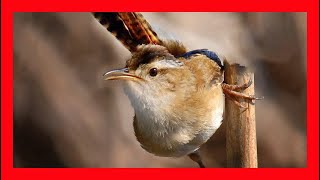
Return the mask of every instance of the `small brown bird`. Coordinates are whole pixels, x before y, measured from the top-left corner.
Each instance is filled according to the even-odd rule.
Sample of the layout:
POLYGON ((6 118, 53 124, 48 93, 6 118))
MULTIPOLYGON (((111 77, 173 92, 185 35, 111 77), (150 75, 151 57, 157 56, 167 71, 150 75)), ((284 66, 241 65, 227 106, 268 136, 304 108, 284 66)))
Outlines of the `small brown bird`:
POLYGON ((132 57, 127 61, 125 68, 110 71, 104 74, 105 80, 123 80, 124 90, 129 98, 134 109, 135 114, 133 123, 135 135, 140 143, 142 148, 151 153, 158 156, 169 157, 181 157, 187 155, 193 160, 198 163, 200 167, 204 167, 197 150, 215 133, 222 123, 224 110, 225 100, 224 93, 228 93, 232 96, 238 96, 254 99, 253 97, 239 94, 233 90, 244 87, 224 84, 224 64, 215 53, 204 49, 189 51, 180 43, 174 40, 168 41, 161 41, 139 13, 94 13, 95 16, 101 24, 107 25, 107 29, 111 32, 132 52, 132 57))

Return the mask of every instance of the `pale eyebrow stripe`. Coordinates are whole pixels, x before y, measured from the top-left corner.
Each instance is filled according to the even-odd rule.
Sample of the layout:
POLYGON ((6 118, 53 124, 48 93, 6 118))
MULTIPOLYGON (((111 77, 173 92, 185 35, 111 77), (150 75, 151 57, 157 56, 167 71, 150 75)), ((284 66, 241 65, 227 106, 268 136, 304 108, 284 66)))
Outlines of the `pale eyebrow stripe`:
POLYGON ((159 65, 161 67, 170 67, 175 68, 179 67, 183 65, 183 62, 176 60, 168 60, 164 59, 166 60, 161 60, 155 63, 155 65, 159 65))

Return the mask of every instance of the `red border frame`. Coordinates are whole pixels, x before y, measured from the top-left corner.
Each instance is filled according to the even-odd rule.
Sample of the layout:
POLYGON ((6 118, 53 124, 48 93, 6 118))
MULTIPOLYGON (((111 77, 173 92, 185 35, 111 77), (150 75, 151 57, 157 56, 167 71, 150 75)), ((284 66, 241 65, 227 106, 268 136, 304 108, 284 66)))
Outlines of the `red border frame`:
POLYGON ((211 175, 213 179, 221 178, 228 179, 234 178, 241 179, 284 179, 296 180, 307 179, 312 180, 318 179, 319 175, 318 169, 319 165, 318 155, 319 149, 319 114, 318 110, 319 106, 319 42, 319 15, 319 0, 228 0, 215 2, 208 0, 204 0, 188 2, 182 2, 166 0, 162 0, 158 2, 147 0, 141 0, 138 2, 127 0, 120 0, 107 2, 107 0, 92 0, 88 1, 82 0, 27 0, 8 0, 1 3, 1 103, 1 176, 4 180, 21 179, 49 179, 80 179, 111 178, 126 177, 132 179, 145 179, 149 178, 156 179, 178 178, 191 179, 204 178, 211 175), (69 12, 82 11, 176 11, 213 11, 236 12, 307 12, 307 104, 307 168, 282 168, 277 169, 273 168, 251 169, 226 169, 222 168, 214 169, 134 169, 121 168, 123 169, 85 168, 80 169, 76 168, 56 169, 13 168, 13 68, 13 12, 46 12, 49 11, 69 12))

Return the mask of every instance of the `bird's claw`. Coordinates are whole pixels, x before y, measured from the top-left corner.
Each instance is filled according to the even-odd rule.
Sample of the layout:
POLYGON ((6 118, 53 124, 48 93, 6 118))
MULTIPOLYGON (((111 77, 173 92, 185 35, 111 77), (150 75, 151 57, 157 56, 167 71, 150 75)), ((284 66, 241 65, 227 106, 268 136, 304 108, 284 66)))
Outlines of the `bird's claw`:
POLYGON ((241 104, 238 100, 238 98, 240 98, 252 102, 250 103, 254 103, 254 100, 261 100, 265 98, 263 97, 256 97, 253 95, 248 95, 238 91, 242 91, 246 89, 252 85, 252 81, 251 78, 248 82, 241 85, 232 85, 224 83, 222 84, 222 88, 225 95, 229 98, 237 105, 243 108, 247 108, 242 105, 241 104))

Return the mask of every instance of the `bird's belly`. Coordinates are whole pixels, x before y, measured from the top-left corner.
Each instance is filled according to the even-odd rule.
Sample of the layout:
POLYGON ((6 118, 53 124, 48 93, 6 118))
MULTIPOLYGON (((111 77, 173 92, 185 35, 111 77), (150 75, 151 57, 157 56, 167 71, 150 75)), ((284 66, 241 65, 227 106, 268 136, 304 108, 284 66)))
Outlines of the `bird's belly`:
MULTIPOLYGON (((203 144, 213 135, 216 130, 217 129, 209 129, 211 130, 206 130, 196 135, 193 139, 186 143, 182 142, 179 141, 180 138, 176 139, 177 138, 171 138, 176 135, 168 134, 167 136, 159 137, 153 137, 149 136, 149 138, 144 138, 144 140, 137 138, 140 143, 142 148, 151 153, 158 156, 169 157, 179 157, 187 155, 197 150, 203 144)), ((136 131, 136 135, 138 134, 136 131)))
POLYGON ((220 126, 222 121, 223 110, 217 110, 217 112, 214 112, 210 123, 205 128, 198 130, 196 134, 192 133, 193 131, 192 127, 177 127, 173 128, 170 126, 172 131, 168 130, 169 129, 161 126, 153 124, 152 131, 150 131, 151 128, 143 127, 139 127, 139 123, 135 118, 134 124, 134 128, 137 139, 140 143, 142 148, 151 153, 158 156, 169 157, 179 157, 187 155, 195 151, 211 137, 220 126), (167 129, 167 131, 163 132, 164 129, 167 129))
MULTIPOLYGON (((166 98, 162 97, 166 101, 148 101, 144 99, 135 99, 135 96, 128 95, 131 99, 131 101, 135 110, 134 127, 135 134, 142 147, 147 151, 158 156, 171 157, 179 157, 190 154, 195 151, 211 137, 220 126, 223 118, 224 104, 224 98, 222 90, 220 86, 204 95, 209 96, 207 99, 202 98, 204 94, 191 96, 199 100, 196 106, 185 106, 185 108, 175 109, 176 106, 172 106, 170 99, 175 98, 168 95, 166 98)), ((193 101, 189 102, 188 99, 183 99, 186 104, 190 104, 194 103, 193 101)))
POLYGON ((160 140, 155 140, 155 142, 159 142, 156 144, 155 145, 153 140, 153 142, 143 142, 139 141, 141 145, 141 147, 147 151, 148 152, 153 154, 157 156, 168 157, 179 157, 187 155, 197 150, 201 144, 198 145, 192 144, 187 143, 187 144, 173 144, 173 142, 168 143, 164 143, 165 140, 161 140, 162 142, 158 141, 160 140))

